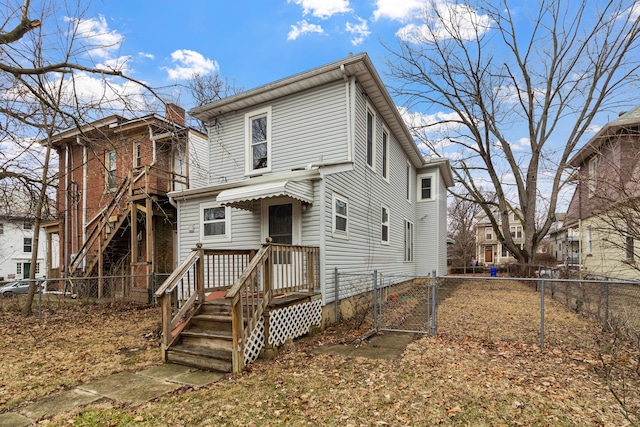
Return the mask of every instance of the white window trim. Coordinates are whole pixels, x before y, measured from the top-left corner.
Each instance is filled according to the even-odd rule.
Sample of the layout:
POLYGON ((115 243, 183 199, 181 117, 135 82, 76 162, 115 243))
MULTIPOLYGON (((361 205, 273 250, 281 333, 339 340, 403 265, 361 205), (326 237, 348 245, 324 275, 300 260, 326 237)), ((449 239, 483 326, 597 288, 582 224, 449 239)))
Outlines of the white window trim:
POLYGON ((301 245, 302 227, 301 222, 302 205, 300 201, 286 197, 275 197, 273 198, 262 199, 261 204, 261 241, 265 241, 268 236, 269 226, 269 207, 275 205, 288 204, 292 204, 292 245, 301 245))
POLYGON ((333 237, 348 239, 349 235, 349 210, 350 210, 348 198, 345 197, 336 193, 333 193, 332 198, 332 233, 333 237), (340 200, 346 203, 347 208, 346 221, 346 231, 336 229, 336 216, 338 215, 336 209, 336 200, 340 200))
POLYGON ((381 215, 383 210, 386 210, 387 215, 387 219, 386 223, 381 219, 380 229, 381 233, 381 244, 385 245, 389 245, 390 243, 391 225, 390 227, 391 221, 391 217, 390 210, 388 206, 383 204, 381 207, 381 215), (384 240, 383 237, 382 229, 385 225, 387 228, 387 240, 384 240))
POLYGON ((118 188, 117 179, 117 153, 115 149, 110 149, 105 151, 105 191, 114 191, 118 188), (110 178, 113 171, 113 187, 110 183, 110 178), (111 162, 111 153, 115 154, 114 155, 114 160, 115 161, 111 162))
POLYGON ((407 160, 405 175, 406 173, 406 197, 407 201, 411 204, 411 194, 413 193, 411 187, 411 182, 413 181, 411 177, 412 175, 412 166, 409 160, 407 160))
POLYGON ((210 208, 216 208, 221 207, 220 203, 214 202, 208 202, 199 204, 199 214, 200 242, 231 242, 231 208, 225 205, 225 235, 205 236, 204 233, 204 210, 210 208))
POLYGON ((252 111, 245 114, 245 176, 250 176, 259 175, 267 172, 271 172, 272 158, 272 107, 267 107, 261 109, 252 111), (260 169, 253 169, 253 156, 251 132, 251 119, 255 118, 261 116, 266 116, 267 120, 267 133, 266 137, 267 151, 267 166, 260 169))
POLYGON ((597 187, 597 157, 595 156, 589 160, 588 165, 588 197, 592 197, 595 195, 597 187))
POLYGON ((390 182, 390 145, 391 147, 390 140, 390 133, 386 126, 383 126, 383 131, 381 143, 382 157, 381 174, 383 178, 388 182, 390 182), (386 134, 386 163, 385 160, 385 142, 384 137, 386 134))
POLYGON ((420 202, 432 201, 436 199, 435 198, 437 188, 437 184, 436 177, 435 173, 424 174, 418 175, 416 182, 417 197, 417 201, 420 202), (431 198, 422 198, 422 179, 426 178, 431 178, 431 198))
POLYGON ((414 223, 406 219, 404 221, 403 239, 404 237, 403 247, 404 253, 403 258, 404 262, 413 262, 415 259, 415 236, 414 223), (411 225, 410 229, 411 235, 409 236, 410 240, 408 243, 406 234, 408 229, 408 224, 411 225), (410 245, 410 251, 411 255, 409 258, 407 255, 407 250, 408 249, 407 243, 411 244, 410 245))
POLYGON ((371 107, 368 104, 366 110, 367 114, 371 114, 372 118, 372 145, 371 149, 372 163, 373 164, 369 165, 368 160, 368 142, 367 138, 368 138, 367 132, 368 128, 367 119, 367 115, 365 115, 365 163, 370 169, 375 171, 376 163, 376 147, 377 143, 376 132, 376 115, 371 107))

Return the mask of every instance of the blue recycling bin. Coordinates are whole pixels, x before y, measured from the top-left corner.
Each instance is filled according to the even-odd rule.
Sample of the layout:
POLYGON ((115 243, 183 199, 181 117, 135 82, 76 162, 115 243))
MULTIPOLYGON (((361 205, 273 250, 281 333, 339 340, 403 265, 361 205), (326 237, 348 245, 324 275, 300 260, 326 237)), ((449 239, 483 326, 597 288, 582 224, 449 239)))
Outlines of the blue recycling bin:
POLYGON ((497 277, 497 267, 493 266, 490 269, 490 276, 493 277, 497 277))

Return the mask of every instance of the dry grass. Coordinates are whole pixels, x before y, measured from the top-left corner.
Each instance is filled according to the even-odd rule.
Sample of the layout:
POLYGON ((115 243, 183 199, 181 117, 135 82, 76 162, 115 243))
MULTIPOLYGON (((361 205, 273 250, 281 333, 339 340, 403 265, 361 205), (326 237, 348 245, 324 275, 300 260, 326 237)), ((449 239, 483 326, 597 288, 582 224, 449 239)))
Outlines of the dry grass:
MULTIPOLYGON (((425 337, 410 344, 400 360, 376 360, 315 353, 317 346, 345 340, 342 332, 336 329, 287 344, 276 360, 257 362, 241 375, 227 377, 222 381, 200 389, 184 389, 138 408, 112 407, 108 404, 92 405, 76 413, 62 414, 47 423, 52 426, 122 425, 132 423, 143 426, 168 425, 180 426, 323 425, 361 426, 448 425, 498 426, 502 425, 621 426, 630 424, 598 374, 600 363, 594 337, 604 338, 598 325, 549 300, 546 309, 546 351, 539 351, 538 342, 539 294, 516 282, 502 282, 494 286, 469 283, 459 286, 439 309, 440 336, 432 338, 425 337)), ((46 328, 52 349, 54 341, 72 338, 63 353, 59 350, 65 369, 51 367, 50 386, 34 377, 25 381, 18 373, 5 379, 6 365, 1 365, 3 392, 23 396, 11 404, 4 402, 4 408, 18 404, 21 399, 39 397, 55 390, 55 384, 72 385, 114 370, 135 368, 158 362, 159 352, 154 342, 143 337, 159 322, 151 310, 99 315, 88 314, 90 327, 63 320, 46 328), (112 361, 120 348, 140 348, 135 363, 122 367, 112 361), (35 384, 28 397, 19 391, 27 384, 35 384), (85 348, 82 358, 74 355, 73 347, 85 348), (114 342, 106 346, 90 347, 97 341, 114 342), (74 372, 70 380, 63 379, 67 371, 74 372)), ((42 370, 50 370, 45 348, 36 344, 29 330, 35 326, 19 322, 15 327, 1 329, 10 339, 12 353, 43 362, 42 370), (24 350, 31 347, 37 351, 26 357, 24 350)), ((22 375, 30 373, 25 361, 20 368, 22 375)), ((47 335, 38 329, 39 336, 47 335)), ((627 385, 638 388, 638 383, 627 385)))

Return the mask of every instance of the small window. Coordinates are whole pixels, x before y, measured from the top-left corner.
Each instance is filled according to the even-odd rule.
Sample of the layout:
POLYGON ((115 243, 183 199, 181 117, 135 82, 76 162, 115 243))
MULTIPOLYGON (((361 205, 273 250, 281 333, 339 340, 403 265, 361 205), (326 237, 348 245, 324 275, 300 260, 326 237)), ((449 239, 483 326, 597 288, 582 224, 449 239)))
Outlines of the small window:
POLYGON ((213 203, 201 205, 201 222, 202 226, 201 237, 203 241, 220 240, 228 240, 230 236, 230 208, 213 203))
POLYGON ((493 238, 493 231, 492 227, 485 227, 485 239, 488 240, 492 240, 493 238))
POLYGON ((414 256, 413 241, 413 224, 409 221, 405 220, 404 231, 404 261, 413 261, 414 256))
POLYGON ((134 146, 134 167, 138 168, 142 166, 142 148, 141 143, 135 143, 134 146))
POLYGON ((382 135, 382 175, 384 179, 389 179, 388 173, 389 165, 389 141, 388 132, 385 130, 382 135))
POLYGON ((36 263, 35 269, 35 273, 36 275, 40 274, 40 263, 36 263))
POLYGON ((389 208, 385 206, 382 206, 381 211, 381 242, 384 244, 389 244, 389 208))
POLYGON ((20 262, 16 264, 16 275, 18 276, 22 275, 22 262, 21 264, 20 262))
POLYGON ((32 230, 33 227, 31 222, 27 221, 26 220, 23 224, 23 229, 26 230, 32 230))
POLYGON ((348 200, 335 194, 333 196, 333 231, 334 235, 346 235, 348 232, 348 200))
POLYGON ((367 109, 367 117, 366 138, 367 136, 366 145, 366 159, 367 165, 372 168, 374 167, 375 151, 375 120, 373 114, 367 109))
POLYGON ((23 252, 32 252, 32 238, 24 238, 23 241, 23 252))
POLYGON ((116 188, 116 150, 111 150, 106 152, 105 159, 106 175, 105 180, 107 189, 111 190, 116 188))
POLYGON ((2 223, 0 223, 0 235, 3 235, 4 233, 4 224, 2 223))
POLYGON ((589 192, 588 193, 589 197, 592 197, 595 193, 597 186, 597 157, 594 156, 590 159, 588 164, 589 172, 588 188, 589 192))
POLYGON ((245 115, 245 128, 247 142, 246 151, 246 174, 252 174, 270 171, 271 165, 270 150, 271 152, 271 107, 263 110, 258 111, 245 115))
POLYGON ((508 255, 508 251, 505 245, 501 245, 502 249, 501 250, 501 256, 503 257, 507 257, 508 255))
POLYGON ((626 252, 626 260, 629 261, 633 261, 634 259, 634 238, 631 236, 627 235, 626 238, 625 246, 626 252))
POLYGON ((591 226, 587 226, 587 255, 592 255, 592 231, 591 226))
POLYGON ((435 192, 435 187, 434 189, 435 181, 435 177, 432 173, 427 175, 422 175, 418 176, 418 200, 423 201, 434 200, 435 192))

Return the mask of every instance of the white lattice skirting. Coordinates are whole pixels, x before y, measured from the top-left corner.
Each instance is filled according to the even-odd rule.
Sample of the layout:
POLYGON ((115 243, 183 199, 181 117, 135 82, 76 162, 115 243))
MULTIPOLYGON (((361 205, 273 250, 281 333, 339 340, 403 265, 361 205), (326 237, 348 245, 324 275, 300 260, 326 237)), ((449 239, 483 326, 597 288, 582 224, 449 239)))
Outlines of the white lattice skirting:
MULTIPOLYGON (((282 345, 289 339, 294 339, 303 335, 309 332, 311 326, 320 326, 322 318, 322 311, 321 300, 316 300, 311 302, 294 305, 275 310, 270 312, 269 344, 275 347, 282 345)), ((258 357, 265 345, 265 330, 264 319, 261 318, 248 338, 244 350, 244 365, 254 362, 258 357)))
POLYGON ((281 345, 289 339, 294 339, 309 332, 311 326, 316 325, 321 325, 322 313, 321 299, 309 302, 285 307, 274 311, 270 313, 269 337, 269 344, 276 347, 281 345))
POLYGON ((261 351, 264 347, 265 338, 264 337, 265 333, 265 329, 264 318, 260 318, 253 330, 251 334, 248 338, 246 343, 244 347, 244 364, 246 365, 255 361, 258 357, 261 351))

